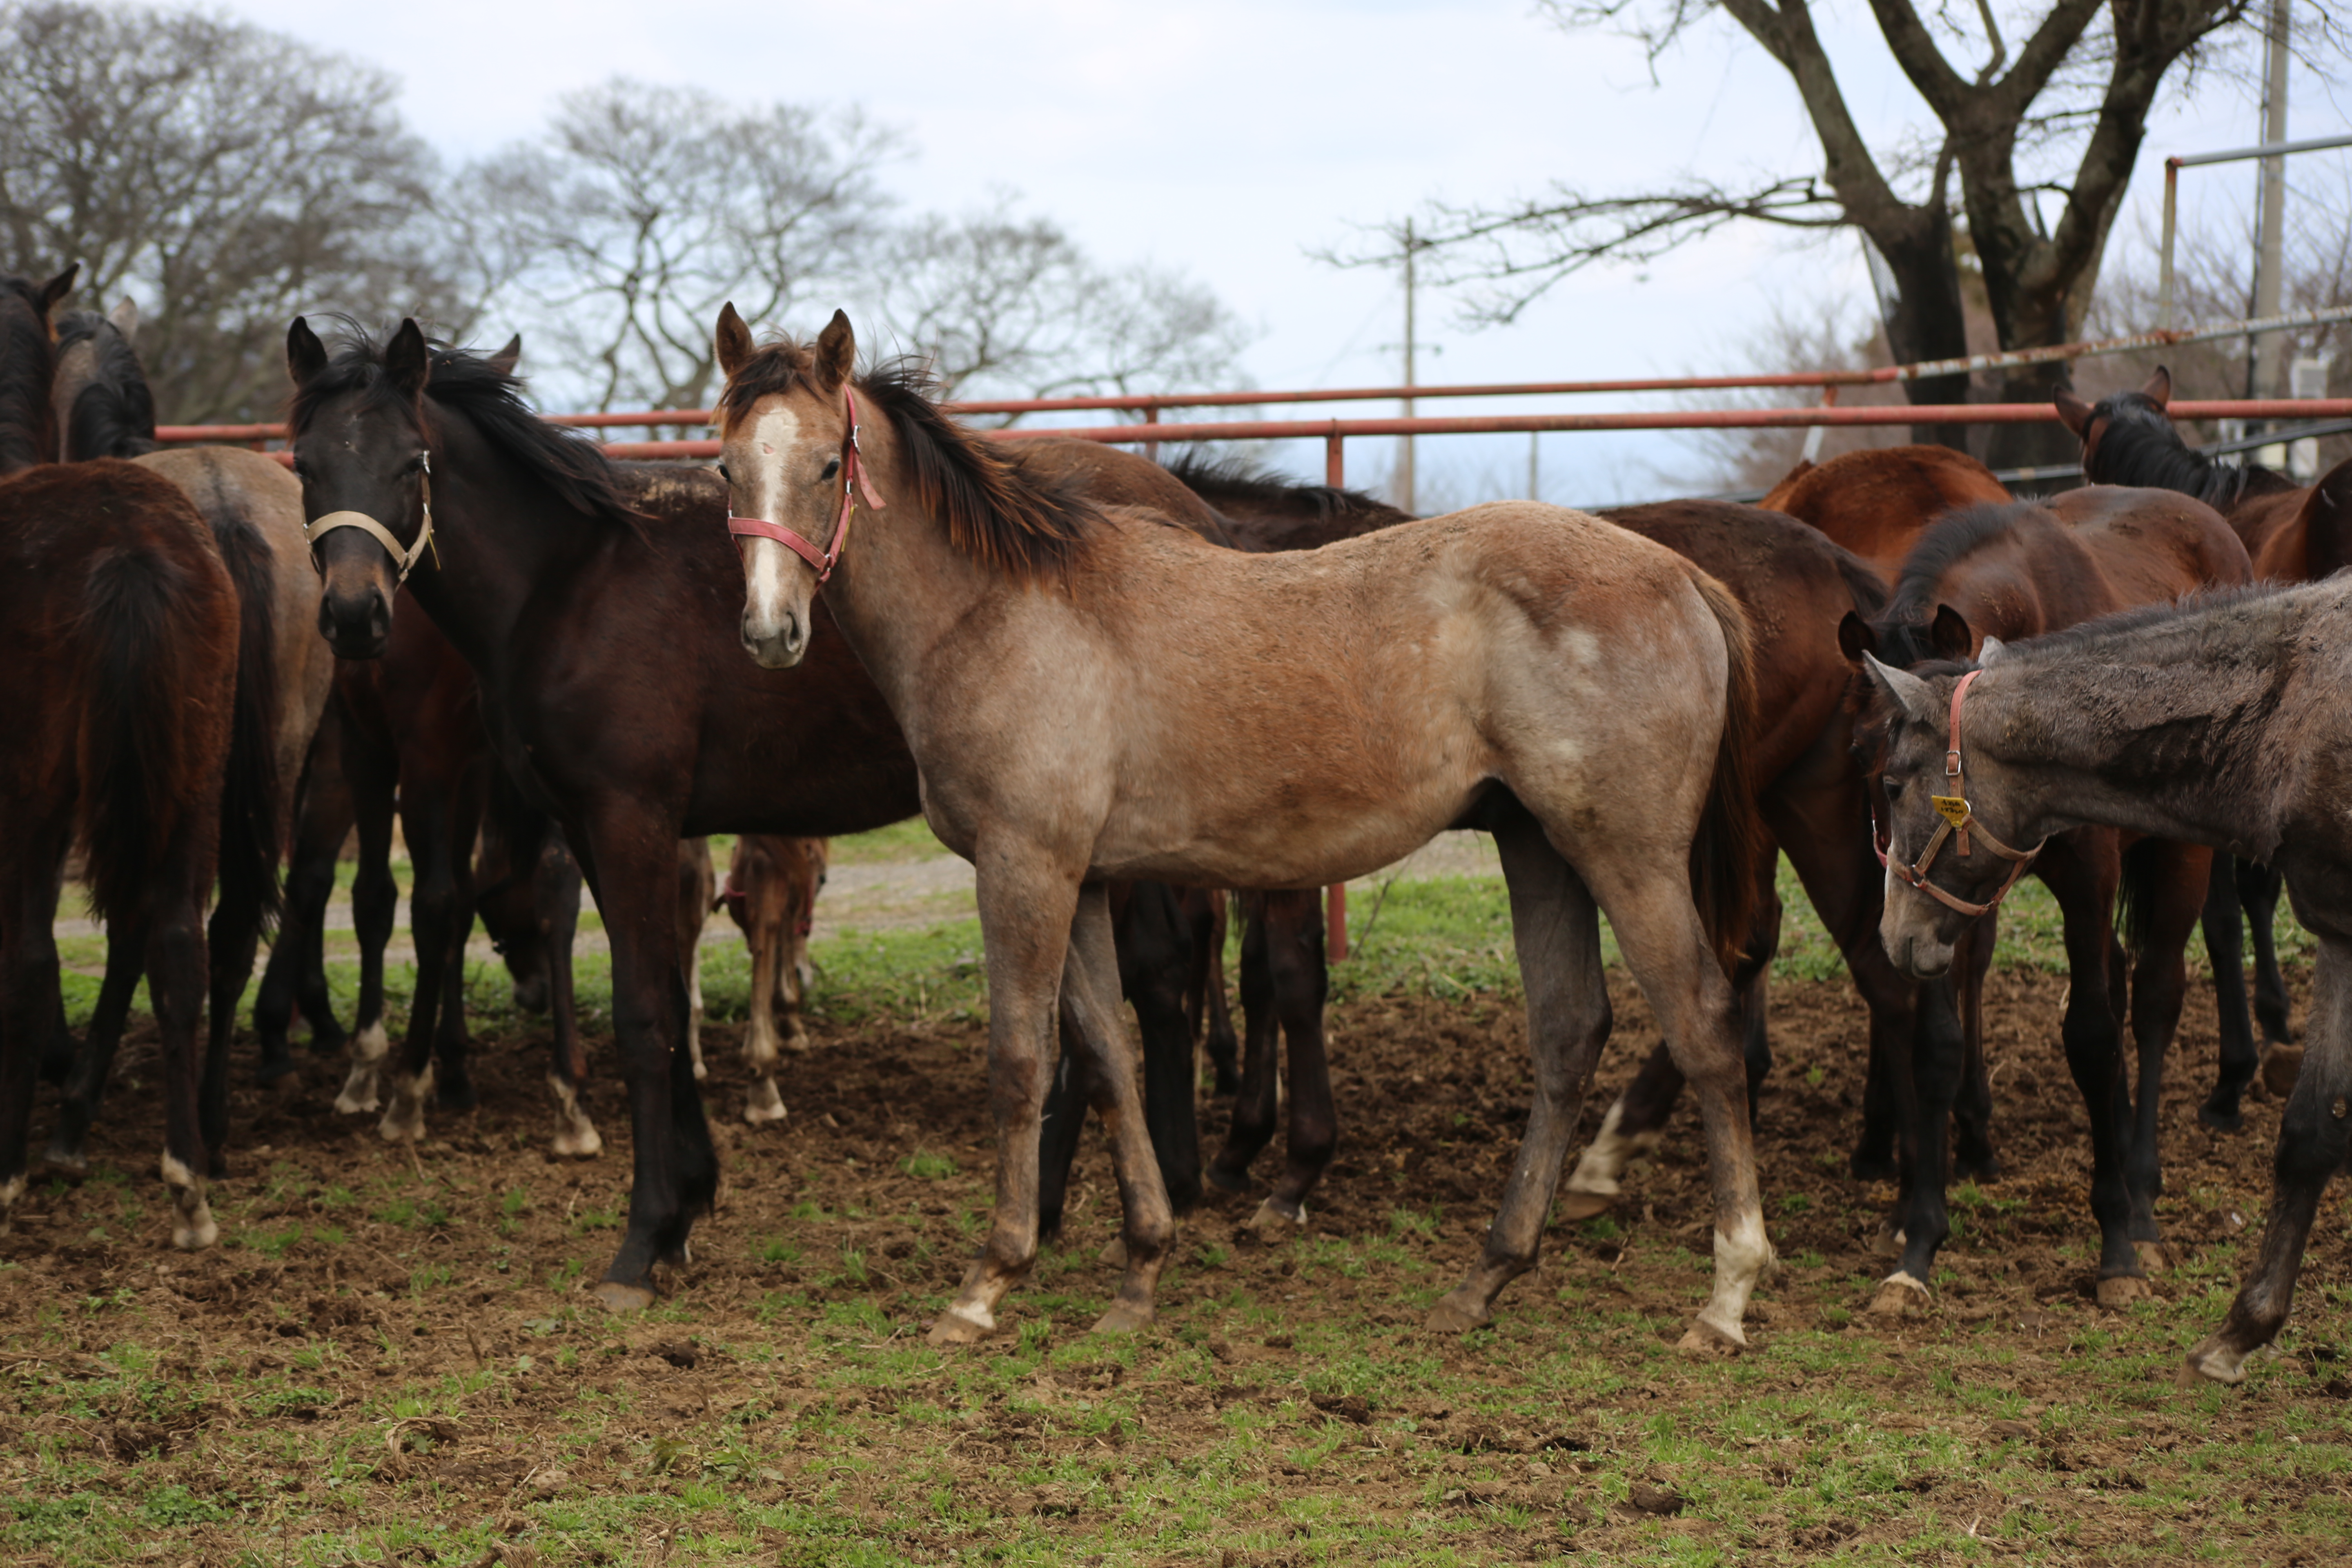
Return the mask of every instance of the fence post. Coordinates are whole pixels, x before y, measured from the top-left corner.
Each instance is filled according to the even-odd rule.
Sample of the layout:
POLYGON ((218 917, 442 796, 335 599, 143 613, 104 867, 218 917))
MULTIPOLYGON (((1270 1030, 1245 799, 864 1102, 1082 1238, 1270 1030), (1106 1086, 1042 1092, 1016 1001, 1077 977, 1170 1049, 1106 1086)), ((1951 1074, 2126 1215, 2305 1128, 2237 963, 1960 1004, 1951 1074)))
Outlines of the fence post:
MULTIPOLYGON (((1328 958, 1332 963, 1345 962, 1349 954, 1347 921, 1347 889, 1343 881, 1327 889, 1328 958)), ((1344 437, 1335 430, 1327 438, 1326 483, 1335 489, 1345 487, 1344 437)))

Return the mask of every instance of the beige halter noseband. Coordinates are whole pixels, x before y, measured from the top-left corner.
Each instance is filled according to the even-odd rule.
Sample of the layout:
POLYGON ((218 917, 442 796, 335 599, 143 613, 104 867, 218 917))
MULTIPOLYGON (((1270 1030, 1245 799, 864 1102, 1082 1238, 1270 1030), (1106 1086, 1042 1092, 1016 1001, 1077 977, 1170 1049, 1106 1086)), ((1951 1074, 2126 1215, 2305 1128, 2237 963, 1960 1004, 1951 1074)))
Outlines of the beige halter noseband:
POLYGON ((377 539, 399 566, 394 590, 404 584, 409 574, 430 548, 437 570, 437 546, 433 546, 433 525, 430 505, 430 455, 425 455, 420 481, 422 489, 422 527, 414 546, 405 546, 382 523, 363 513, 348 510, 322 515, 305 525, 306 539, 311 549, 314 568, 318 567, 317 547, 324 535, 340 528, 357 528, 377 539))

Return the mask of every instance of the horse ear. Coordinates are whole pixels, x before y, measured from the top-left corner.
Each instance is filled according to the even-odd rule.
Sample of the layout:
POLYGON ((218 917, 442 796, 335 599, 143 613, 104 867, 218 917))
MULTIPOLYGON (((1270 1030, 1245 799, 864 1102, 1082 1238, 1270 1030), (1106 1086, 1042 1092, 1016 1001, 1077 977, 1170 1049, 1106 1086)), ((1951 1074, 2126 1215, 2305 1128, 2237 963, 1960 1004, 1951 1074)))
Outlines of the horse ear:
POLYGON ((1939 605, 1930 628, 1930 641, 1939 657, 1955 661, 1966 661, 1969 657, 1975 641, 1970 627, 1963 616, 1948 605, 1939 605))
POLYGON ((77 262, 68 265, 65 269, 44 284, 39 290, 37 308, 45 321, 49 313, 71 290, 79 272, 80 264, 77 262))
POLYGON ((421 397, 431 373, 430 353, 420 327, 414 318, 405 318, 384 351, 384 363, 387 378, 397 392, 412 402, 421 397))
POLYGON ((2053 394, 2053 402, 2062 422, 2079 438, 2084 437, 2094 411, 2093 406, 2070 391, 2061 388, 2053 394))
POLYGON ((1841 650, 1847 663, 1859 667, 1865 655, 1874 654, 1879 647, 1874 632, 1857 612, 1849 610, 1841 620, 1838 629, 1838 638, 1841 650))
POLYGON ((816 366, 824 390, 828 392, 837 389, 846 382, 854 367, 856 347, 853 330, 845 312, 838 309, 819 337, 816 347, 816 366))
POLYGON ((1912 721, 1925 723, 1933 722, 1936 706, 1926 682, 1908 672, 1884 664, 1873 655, 1864 654, 1862 666, 1873 682, 1893 700, 1912 721))
POLYGON ((501 374, 512 376, 519 363, 522 350, 520 333, 512 334, 507 343, 488 358, 488 363, 501 374))
POLYGON ((289 326, 287 342, 287 364, 290 379, 299 388, 327 370, 328 353, 318 336, 308 325, 305 318, 298 315, 289 326))
POLYGON ((1984 637, 1977 656, 1977 663, 1980 668, 1990 668, 2007 653, 2006 645, 1998 637, 1989 635, 1984 637))
POLYGON ((2158 365, 2143 387, 2142 395, 2147 397, 2161 410, 2168 407, 2173 386, 2168 367, 2158 365))
POLYGON ((731 378, 752 356, 754 348, 751 332, 730 301, 724 303, 714 333, 714 343, 719 364, 723 374, 731 378))
POLYGON ((133 342, 139 325, 140 316, 137 306, 131 299, 125 297, 109 314, 108 319, 126 342, 133 342))

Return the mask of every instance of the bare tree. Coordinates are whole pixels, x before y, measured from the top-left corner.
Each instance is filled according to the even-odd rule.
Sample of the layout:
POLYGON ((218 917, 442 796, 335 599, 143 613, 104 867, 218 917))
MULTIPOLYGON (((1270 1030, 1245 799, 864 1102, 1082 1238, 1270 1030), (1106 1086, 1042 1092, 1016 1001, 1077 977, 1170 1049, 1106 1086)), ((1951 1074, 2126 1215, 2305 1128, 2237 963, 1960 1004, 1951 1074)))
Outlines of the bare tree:
POLYGON ((1239 384, 1237 356, 1247 334, 1213 292, 1148 264, 1109 268, 1095 262, 1051 220, 1014 216, 1002 200, 995 208, 960 219, 930 216, 900 231, 876 276, 875 302, 890 331, 931 361, 947 389, 963 397, 1035 397, 1143 392, 1239 384))
POLYGON ((201 13, 78 4, 0 5, 0 224, 16 267, 42 268, 80 260, 82 296, 106 303, 127 292, 139 298, 142 320, 140 345, 165 422, 262 417, 284 392, 280 345, 286 320, 299 310, 339 307, 364 316, 412 310, 449 321, 456 312, 455 265, 429 222, 436 162, 393 110, 394 84, 383 73, 261 29, 201 13))
MULTIPOLYGON (((1560 279, 1599 260, 1646 260, 1732 222, 1758 221, 1798 230, 1860 229, 1878 254, 1885 330, 1895 358, 1906 362, 1959 356, 1969 351, 1954 237, 1955 181, 2001 348, 2042 346, 2074 340, 2085 318, 2107 240, 2159 90, 2210 65, 2252 9, 2252 0, 2041 0, 2012 4, 1869 0, 1883 42, 1935 118, 1874 148, 1864 138, 1806 0, 1546 0, 1545 9, 1565 28, 1621 27, 1643 43, 1653 63, 1718 13, 1731 20, 1786 71, 1812 124, 1823 156, 1820 172, 1769 171, 1746 184, 1690 177, 1663 190, 1610 195, 1562 184, 1531 199, 1497 207, 1434 205, 1415 226, 1441 247, 1432 258, 1444 278, 1477 288, 1474 308, 1488 319, 1505 320, 1560 279)), ((2045 398, 2067 374, 2057 365, 2020 369, 2006 377, 1999 395, 2021 402, 2045 398)), ((2041 427, 2000 426, 1991 444, 1995 461, 2033 460, 2041 427)), ((2340 44, 2342 21, 2307 6, 2306 52, 2340 44)), ((1963 378, 1910 383, 1913 402, 1965 401, 1963 378)), ((1920 428, 1919 437, 1963 444, 1958 427, 1920 428)))
POLYGON ((563 99, 543 142, 511 148, 468 172, 469 197, 500 305, 577 368, 595 405, 703 406, 716 387, 710 323, 730 298, 749 321, 778 321, 809 302, 819 287, 848 288, 883 235, 891 203, 875 172, 899 151, 897 137, 851 113, 830 120, 790 104, 741 110, 701 90, 616 79, 563 99))

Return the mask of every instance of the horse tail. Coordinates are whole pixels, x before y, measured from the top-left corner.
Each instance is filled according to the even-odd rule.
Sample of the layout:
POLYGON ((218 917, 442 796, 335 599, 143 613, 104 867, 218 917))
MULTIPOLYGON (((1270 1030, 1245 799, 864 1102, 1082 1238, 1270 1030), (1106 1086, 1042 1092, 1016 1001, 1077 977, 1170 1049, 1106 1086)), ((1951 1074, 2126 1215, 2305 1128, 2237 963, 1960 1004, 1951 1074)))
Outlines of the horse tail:
POLYGON ((227 766, 223 790, 219 867, 222 907, 253 911, 265 931, 273 927, 283 908, 279 870, 283 791, 278 752, 280 698, 275 624, 276 558, 268 542, 243 511, 223 508, 213 516, 213 531, 240 605, 240 630, 227 766))
POLYGON ((2136 964, 2146 950, 2151 920, 2162 889, 2160 878, 2165 867, 2163 841, 2144 837, 2123 851, 2115 914, 2115 929, 2128 959, 2136 964))
POLYGON ((77 678, 81 717, 76 752, 80 787, 77 830, 87 849, 87 879, 93 912, 103 921, 132 917, 143 904, 150 882, 208 790, 205 705, 182 688, 184 660, 212 633, 205 595, 182 563, 151 548, 121 547, 102 552, 93 562, 84 592, 80 622, 87 637, 77 678))
POLYGON ((1747 616, 1732 592, 1706 572, 1694 570, 1691 578, 1721 631, 1727 654, 1727 696, 1725 719, 1709 789, 1690 852, 1691 888, 1700 917, 1727 974, 1735 973, 1749 936, 1758 906, 1757 868, 1769 839, 1756 805, 1757 793, 1753 752, 1758 698, 1752 643, 1747 616))

